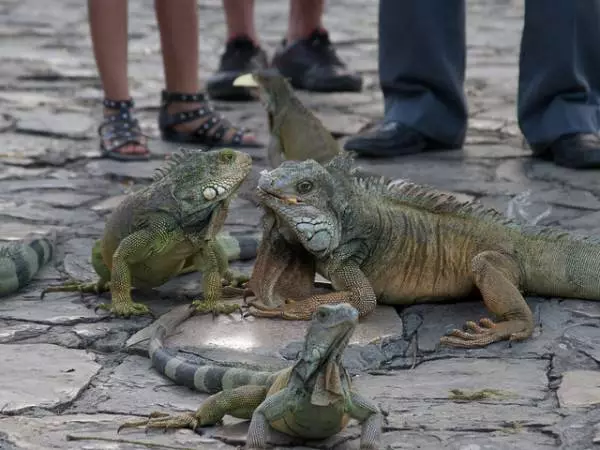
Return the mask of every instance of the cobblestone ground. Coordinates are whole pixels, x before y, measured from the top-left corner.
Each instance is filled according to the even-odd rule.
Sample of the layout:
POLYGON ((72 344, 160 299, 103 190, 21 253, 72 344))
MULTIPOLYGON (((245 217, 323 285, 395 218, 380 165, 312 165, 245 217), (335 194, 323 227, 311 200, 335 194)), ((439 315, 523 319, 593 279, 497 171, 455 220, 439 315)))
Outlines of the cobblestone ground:
MULTIPOLYGON (((88 255, 94 238, 100 235, 105 217, 125 194, 144 185, 171 147, 153 139, 154 160, 143 163, 119 163, 98 158, 96 128, 102 94, 92 58, 84 1, 3 0, 0 4, 0 237, 14 240, 32 232, 58 228, 61 239, 55 263, 41 272, 28 290, 0 301, 0 449, 147 448, 143 444, 67 440, 67 435, 118 438, 166 446, 160 448, 232 449, 243 442, 247 424, 228 420, 225 427, 208 428, 203 436, 186 429, 172 433, 115 432, 119 422, 157 409, 173 412, 195 409, 205 396, 173 385, 153 371, 143 350, 125 344, 137 330, 143 334, 151 319, 115 320, 93 311, 100 299, 55 294, 39 301, 41 287, 67 278, 93 279, 88 255)), ((447 330, 485 313, 480 303, 416 306, 399 311, 382 309, 363 324, 345 358, 360 389, 386 412, 384 443, 393 449, 591 449, 600 445, 600 303, 529 298, 538 324, 533 338, 518 344, 499 343, 482 350, 450 350, 437 348, 437 341, 447 330), (503 395, 468 401, 454 390, 499 389, 503 395)), ((600 178, 597 172, 579 173, 529 159, 515 120, 516 67, 523 9, 521 1, 473 0, 469 2, 468 32, 469 52, 467 89, 471 113, 468 142, 464 151, 414 156, 385 162, 364 162, 371 170, 434 185, 507 211, 510 199, 528 190, 532 192, 525 219, 552 208, 542 222, 588 233, 600 233, 600 178)), ((357 94, 300 96, 342 140, 381 115, 382 107, 376 80, 376 1, 342 0, 328 4, 325 21, 344 58, 367 77, 365 91, 357 94)), ((232 362, 286 364, 296 353, 304 324, 202 317, 186 323, 169 344, 184 347, 198 358, 232 362)), ((130 77, 145 132, 157 139, 156 112, 163 79, 156 24, 150 1, 130 1, 130 77)), ((223 45, 224 27, 220 1, 201 1, 201 66, 203 78, 216 67, 223 45)), ((152 292, 136 294, 160 314, 185 303, 200 289, 198 275, 188 275, 152 292)), ((287 2, 258 1, 256 17, 265 45, 271 51, 285 31, 287 2)), ((233 120, 242 121, 266 140, 266 120, 259 104, 219 104, 233 120)), ((229 230, 247 230, 256 228, 260 211, 240 197, 226 223, 229 230)), ((359 429, 354 425, 334 439, 309 448, 358 448, 359 429)), ((254 152, 254 176, 266 166, 263 149, 254 152)))

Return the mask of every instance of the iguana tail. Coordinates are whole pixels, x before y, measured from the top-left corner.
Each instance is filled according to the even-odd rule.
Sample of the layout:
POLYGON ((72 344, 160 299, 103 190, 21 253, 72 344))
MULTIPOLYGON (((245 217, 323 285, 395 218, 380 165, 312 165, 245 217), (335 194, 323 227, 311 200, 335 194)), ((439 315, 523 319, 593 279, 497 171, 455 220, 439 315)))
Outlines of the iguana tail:
POLYGON ((226 253, 229 261, 238 260, 244 260, 255 259, 261 238, 261 234, 253 233, 239 233, 219 232, 216 238, 219 243, 226 253))
POLYGON ((45 264, 51 259, 55 249, 55 241, 54 237, 41 237, 32 239, 26 242, 9 243, 0 245, 0 296, 11 294, 26 286, 39 270, 45 264))
POLYGON ((566 234, 558 238, 545 240, 539 239, 535 240, 525 238, 522 247, 521 265, 524 269, 526 276, 523 284, 526 291, 544 296, 600 300, 600 239, 594 237, 586 238, 576 238, 566 234))
POLYGON ((266 386, 270 388, 279 372, 262 372, 239 368, 231 368, 209 365, 197 365, 176 355, 174 351, 164 348, 163 343, 166 336, 181 323, 195 313, 195 308, 190 307, 179 317, 167 324, 157 321, 157 326, 151 338, 148 351, 153 367, 160 373, 176 383, 201 392, 212 393, 247 385, 266 386))

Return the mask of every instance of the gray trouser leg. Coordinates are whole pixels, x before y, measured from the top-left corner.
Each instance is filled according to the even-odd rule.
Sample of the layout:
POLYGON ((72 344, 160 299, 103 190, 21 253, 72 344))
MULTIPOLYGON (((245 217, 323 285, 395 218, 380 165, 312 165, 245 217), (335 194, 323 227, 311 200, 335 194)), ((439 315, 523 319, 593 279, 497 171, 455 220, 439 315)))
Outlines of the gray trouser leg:
POLYGON ((525 22, 521 45, 518 114, 521 130, 530 144, 548 143, 564 134, 580 132, 600 132, 600 0, 525 0, 525 22))
POLYGON ((379 73, 381 86, 385 101, 385 118, 405 124, 432 138, 447 144, 463 145, 467 123, 467 108, 463 87, 465 67, 465 9, 464 0, 380 0, 379 9, 379 73))

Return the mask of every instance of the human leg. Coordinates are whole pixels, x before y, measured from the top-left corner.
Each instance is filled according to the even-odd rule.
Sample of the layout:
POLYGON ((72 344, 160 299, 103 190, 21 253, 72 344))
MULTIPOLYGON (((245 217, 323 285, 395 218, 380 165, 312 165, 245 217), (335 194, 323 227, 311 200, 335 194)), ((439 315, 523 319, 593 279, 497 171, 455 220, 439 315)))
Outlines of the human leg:
POLYGON ((175 2, 168 0, 154 0, 160 32, 166 85, 166 89, 162 94, 162 100, 159 123, 163 139, 175 142, 184 142, 202 145, 258 146, 256 137, 233 125, 222 116, 214 111, 208 100, 200 90, 198 76, 198 62, 199 54, 197 4, 196 0, 179 0, 175 2))
POLYGON ((429 150, 459 148, 464 141, 467 125, 467 108, 463 87, 465 67, 465 1, 409 0, 379 0, 379 76, 385 103, 385 118, 378 126, 347 141, 345 148, 369 156, 391 156, 429 150))
POLYGON ((101 150, 105 156, 117 159, 147 159, 149 152, 146 146, 146 140, 142 135, 137 120, 133 118, 131 111, 133 104, 130 97, 128 82, 127 59, 127 2, 122 0, 88 0, 88 11, 91 39, 95 58, 105 97, 103 104, 105 121, 100 125, 101 150))
POLYGON ((314 91, 327 92, 360 91, 362 87, 362 78, 360 74, 348 70, 344 62, 340 59, 321 22, 325 0, 290 0, 290 11, 287 36, 276 51, 272 63, 283 75, 290 79, 292 85, 296 88, 314 91))
POLYGON ((574 168, 587 168, 600 167, 600 53, 597 46, 600 41, 600 0, 589 0, 577 2, 566 0, 555 0, 550 8, 544 0, 527 0, 525 4, 525 23, 521 44, 518 115, 521 128, 535 155, 554 160, 557 164, 574 168))
POLYGON ((259 40, 256 34, 254 23, 254 0, 223 0, 223 4, 227 28, 227 40, 225 50, 221 56, 219 66, 216 72, 207 79, 207 91, 211 97, 226 100, 251 100, 256 98, 255 90, 247 87, 233 86, 233 81, 239 76, 257 69, 268 67, 267 55, 264 50, 260 48, 259 40))

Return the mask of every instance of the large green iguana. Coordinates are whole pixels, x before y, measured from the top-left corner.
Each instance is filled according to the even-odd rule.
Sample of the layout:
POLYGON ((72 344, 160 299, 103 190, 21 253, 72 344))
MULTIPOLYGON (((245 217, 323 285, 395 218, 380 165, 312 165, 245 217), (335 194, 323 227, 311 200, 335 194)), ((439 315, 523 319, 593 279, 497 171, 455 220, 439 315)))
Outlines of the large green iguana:
POLYGON ((276 167, 284 160, 302 160, 313 159, 321 163, 327 162, 343 151, 330 132, 323 126, 321 122, 297 97, 290 83, 274 68, 256 70, 251 74, 246 74, 239 77, 234 81, 234 85, 239 86, 258 87, 261 101, 267 111, 270 136, 267 152, 269 161, 272 167, 276 167))
MULTIPOLYGON (((163 340, 170 331, 167 326, 158 326, 150 342, 149 352, 152 363, 156 370, 177 383, 202 392, 213 393, 195 412, 172 417, 161 413, 151 413, 150 419, 128 422, 122 425, 119 429, 145 425, 149 428, 195 428, 218 423, 226 415, 244 419, 251 419, 247 439, 247 447, 252 449, 265 448, 270 428, 286 434, 304 439, 324 439, 341 431, 352 417, 362 423, 361 450, 378 449, 382 424, 382 416, 377 407, 352 389, 350 378, 342 364, 342 355, 358 322, 358 311, 348 304, 323 305, 317 309, 308 328, 303 348, 294 366, 275 372, 254 371, 241 368, 228 368, 216 366, 200 366, 179 358, 163 346, 163 340)), ((192 311, 173 323, 173 327, 190 316, 192 311)))
POLYGON ((26 286, 39 270, 45 264, 51 259, 54 252, 54 237, 35 237, 22 242, 12 242, 4 244, 0 244, 0 297, 13 293, 26 286))
POLYGON ((199 312, 228 313, 241 309, 239 305, 220 303, 222 295, 222 279, 237 283, 247 278, 228 269, 228 260, 254 258, 259 238, 235 239, 230 235, 219 232, 225 220, 231 199, 251 169, 252 161, 248 154, 230 149, 221 149, 209 151, 185 150, 171 157, 170 161, 156 173, 153 183, 125 198, 108 218, 102 239, 97 241, 92 252, 92 261, 95 271, 100 277, 99 281, 90 284, 72 283, 47 288, 44 292, 74 291, 99 293, 110 290, 113 304, 101 306, 119 316, 142 315, 150 311, 146 305, 132 302, 130 287, 155 287, 163 284, 176 275, 195 269, 203 273, 203 290, 205 301, 197 300, 193 302, 199 312))
POLYGON ((279 168, 261 173, 256 196, 273 217, 267 225, 270 234, 264 238, 249 284, 256 297, 252 303, 256 308, 254 315, 301 320, 308 320, 319 304, 347 302, 356 307, 362 317, 373 311, 377 303, 405 305, 464 297, 473 291, 479 291, 487 308, 500 319, 497 323, 484 319, 466 324, 467 331, 455 330, 440 340, 443 344, 468 348, 484 346, 499 340, 522 340, 531 336, 534 326, 532 313, 521 292, 540 295, 600 300, 600 239, 578 237, 549 228, 520 225, 497 212, 474 203, 460 203, 450 196, 409 182, 394 182, 358 173, 349 156, 339 156, 323 167, 315 161, 286 161, 279 168), (330 280, 336 292, 320 295, 310 295, 312 281, 315 271, 330 280), (274 266, 280 261, 295 274, 293 279, 274 266), (276 303, 288 300, 302 300, 281 305, 276 303))

